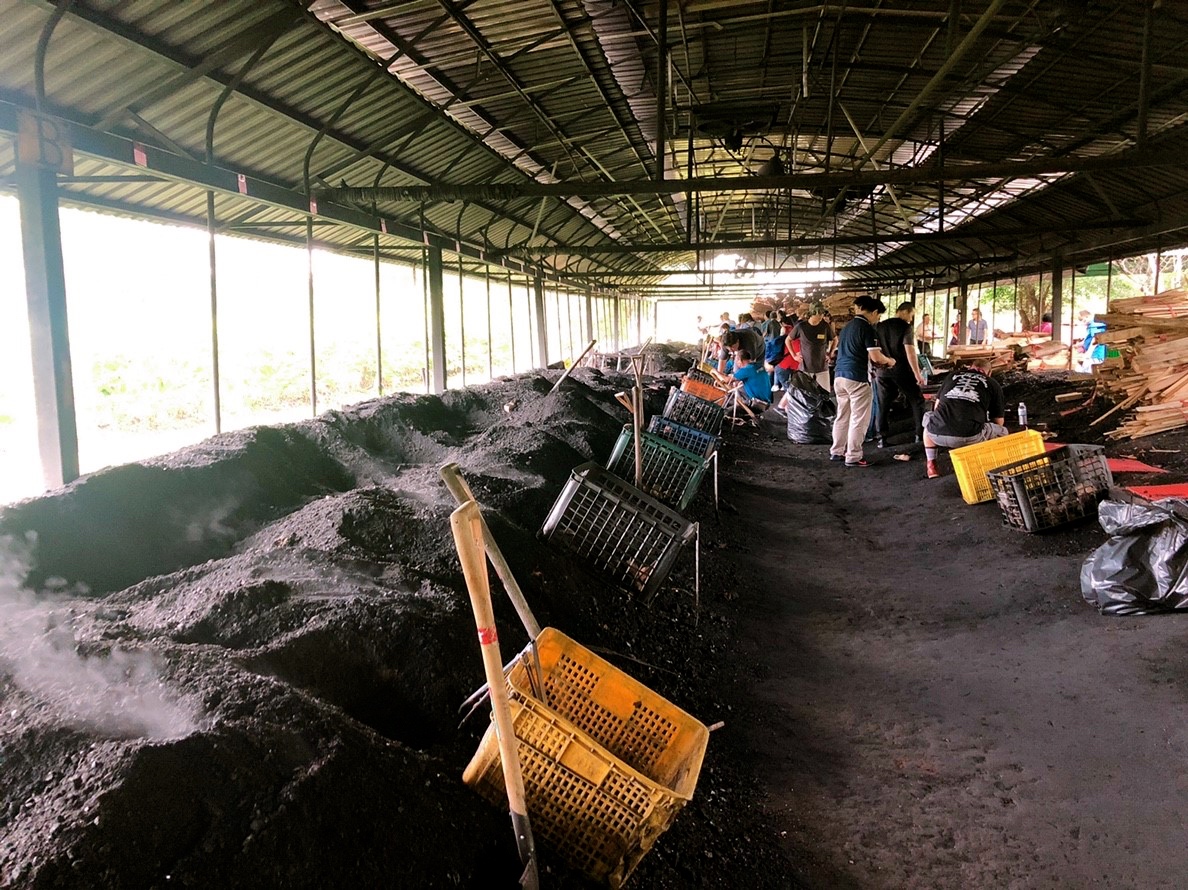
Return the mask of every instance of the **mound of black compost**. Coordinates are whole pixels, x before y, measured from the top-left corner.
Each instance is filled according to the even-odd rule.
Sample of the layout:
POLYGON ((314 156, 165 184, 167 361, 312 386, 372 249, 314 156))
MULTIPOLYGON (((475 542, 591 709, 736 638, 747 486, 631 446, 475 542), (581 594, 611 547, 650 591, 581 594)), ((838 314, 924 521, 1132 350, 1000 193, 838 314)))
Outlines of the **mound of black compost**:
MULTIPOLYGON (((728 659, 728 620, 707 597, 695 604, 692 555, 687 552, 657 598, 647 606, 590 575, 536 535, 573 466, 588 460, 605 462, 628 417, 612 394, 631 385, 631 375, 579 370, 555 393, 548 392, 560 373, 530 374, 436 397, 401 395, 370 401, 299 424, 235 431, 154 460, 106 469, 49 494, 0 510, 4 549, 0 586, 0 887, 403 887, 514 886, 518 870, 509 820, 460 783, 487 720, 485 709, 460 728, 457 707, 484 680, 468 599, 449 529, 452 501, 437 474, 442 463, 459 463, 541 623, 567 632, 708 724, 727 717, 728 706, 714 697, 728 659)), ((735 765, 714 736, 696 796, 631 880, 634 887, 735 886, 740 874, 757 887, 788 887, 783 852, 752 804, 761 792, 749 767, 735 765)), ((526 642, 515 614, 496 585, 496 608, 505 659, 526 642)), ((549 887, 583 883, 543 850, 549 887)), ((648 379, 648 413, 660 411, 672 377, 648 379)), ((688 367, 684 355, 669 349, 671 370, 688 367)))

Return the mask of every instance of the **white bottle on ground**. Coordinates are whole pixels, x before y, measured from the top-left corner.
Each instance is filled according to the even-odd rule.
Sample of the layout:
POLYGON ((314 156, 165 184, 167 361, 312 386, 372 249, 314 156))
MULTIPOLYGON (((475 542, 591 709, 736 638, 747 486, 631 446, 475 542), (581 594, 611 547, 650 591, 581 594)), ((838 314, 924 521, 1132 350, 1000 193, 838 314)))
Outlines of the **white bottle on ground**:
POLYGON ((1021 429, 1027 429, 1028 423, 1027 409, 1025 403, 1020 402, 1017 409, 1018 415, 1018 422, 1021 429))

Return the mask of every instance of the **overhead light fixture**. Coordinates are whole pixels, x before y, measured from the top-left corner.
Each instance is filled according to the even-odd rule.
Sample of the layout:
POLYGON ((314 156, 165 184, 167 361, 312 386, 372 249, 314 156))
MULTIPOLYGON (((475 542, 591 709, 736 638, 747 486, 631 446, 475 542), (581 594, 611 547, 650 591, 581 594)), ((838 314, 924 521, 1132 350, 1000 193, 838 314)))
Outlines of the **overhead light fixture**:
POLYGON ((761 164, 757 171, 757 175, 762 176, 782 176, 785 172, 784 164, 777 151, 770 158, 761 164))

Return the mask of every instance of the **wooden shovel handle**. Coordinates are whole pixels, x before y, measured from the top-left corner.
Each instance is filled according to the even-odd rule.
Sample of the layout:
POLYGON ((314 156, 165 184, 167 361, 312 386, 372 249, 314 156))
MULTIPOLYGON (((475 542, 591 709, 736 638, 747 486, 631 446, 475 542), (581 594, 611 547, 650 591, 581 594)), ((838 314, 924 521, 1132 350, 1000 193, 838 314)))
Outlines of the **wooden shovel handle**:
POLYGON ((527 862, 535 856, 530 826, 527 815, 526 798, 506 683, 503 672, 484 556, 480 514, 476 502, 470 501, 455 509, 450 518, 453 535, 467 585, 476 624, 497 734, 502 766, 513 824, 522 861, 527 862))
MULTIPOLYGON (((541 632, 541 628, 529 606, 522 591, 483 517, 481 511, 477 511, 487 556, 504 587, 531 641, 535 642, 541 632)), ((444 483, 458 504, 462 505, 476 500, 467 482, 462 476, 457 463, 447 463, 440 468, 439 473, 444 483)))

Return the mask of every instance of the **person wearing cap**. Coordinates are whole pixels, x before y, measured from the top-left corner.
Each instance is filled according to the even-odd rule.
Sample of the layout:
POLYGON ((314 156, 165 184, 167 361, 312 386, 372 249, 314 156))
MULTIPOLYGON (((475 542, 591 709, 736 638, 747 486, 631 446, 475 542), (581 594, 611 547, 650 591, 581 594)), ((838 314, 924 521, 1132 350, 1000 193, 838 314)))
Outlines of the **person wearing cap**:
POLYGON ((789 337, 789 351, 791 351, 791 341, 795 341, 798 345, 801 361, 801 370, 813 376, 822 388, 829 391, 830 385, 828 357, 834 340, 832 325, 824 319, 825 309, 824 304, 818 301, 809 306, 809 316, 797 323, 789 337))

